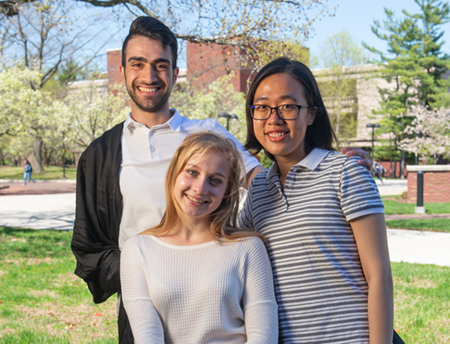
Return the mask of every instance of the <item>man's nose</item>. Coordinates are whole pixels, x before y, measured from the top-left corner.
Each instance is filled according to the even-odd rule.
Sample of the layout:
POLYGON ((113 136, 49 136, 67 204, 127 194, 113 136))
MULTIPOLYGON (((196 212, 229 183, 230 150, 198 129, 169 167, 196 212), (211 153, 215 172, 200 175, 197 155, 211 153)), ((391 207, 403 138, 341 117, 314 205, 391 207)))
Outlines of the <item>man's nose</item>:
POLYGON ((151 66, 148 67, 143 70, 142 80, 147 83, 150 84, 151 84, 157 81, 158 79, 157 75, 157 71, 151 66))

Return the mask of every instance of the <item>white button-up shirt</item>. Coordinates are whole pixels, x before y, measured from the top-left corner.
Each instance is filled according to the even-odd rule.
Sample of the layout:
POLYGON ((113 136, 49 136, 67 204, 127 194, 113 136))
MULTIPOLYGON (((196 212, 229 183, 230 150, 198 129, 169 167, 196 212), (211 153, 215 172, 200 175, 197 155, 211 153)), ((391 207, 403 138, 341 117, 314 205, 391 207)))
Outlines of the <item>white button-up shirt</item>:
POLYGON ((174 109, 174 114, 166 123, 148 128, 143 124, 135 121, 129 114, 124 124, 124 129, 122 137, 122 161, 120 179, 120 187, 123 198, 123 212, 120 225, 119 244, 120 249, 127 239, 159 223, 164 213, 166 207, 165 186, 166 171, 175 152, 187 135, 200 131, 206 131, 210 130, 232 139, 236 144, 242 154, 246 172, 259 165, 258 161, 248 153, 238 141, 214 119, 199 120, 195 119, 191 120, 182 116, 174 109))

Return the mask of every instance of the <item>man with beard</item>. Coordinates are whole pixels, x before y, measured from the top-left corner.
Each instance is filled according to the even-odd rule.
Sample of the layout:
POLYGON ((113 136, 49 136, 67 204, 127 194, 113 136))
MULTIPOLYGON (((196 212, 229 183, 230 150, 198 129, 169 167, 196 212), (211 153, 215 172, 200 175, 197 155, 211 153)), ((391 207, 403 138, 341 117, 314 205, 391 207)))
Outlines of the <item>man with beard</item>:
POLYGON ((118 311, 119 343, 133 343, 133 337, 125 311, 120 300, 120 250, 127 239, 159 223, 166 208, 164 186, 165 174, 173 154, 188 134, 198 131, 211 130, 234 140, 241 151, 248 180, 263 169, 256 159, 246 152, 240 143, 213 119, 200 120, 190 120, 169 107, 168 100, 178 75, 177 58, 177 41, 170 29, 157 19, 149 17, 139 17, 131 24, 130 31, 123 44, 121 74, 131 100, 131 111, 126 120, 105 133, 88 147, 80 158, 77 175, 76 214, 72 243, 72 248, 77 260, 76 274, 85 280, 97 304, 103 302, 115 293, 119 294, 118 311))

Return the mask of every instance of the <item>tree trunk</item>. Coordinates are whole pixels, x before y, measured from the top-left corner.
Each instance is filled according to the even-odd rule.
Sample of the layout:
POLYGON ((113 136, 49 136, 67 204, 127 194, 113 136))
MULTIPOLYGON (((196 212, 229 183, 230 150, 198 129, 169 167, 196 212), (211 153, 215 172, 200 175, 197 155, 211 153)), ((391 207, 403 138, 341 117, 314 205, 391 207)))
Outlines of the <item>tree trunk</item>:
POLYGON ((40 139, 36 139, 34 142, 33 148, 34 152, 34 159, 33 172, 38 172, 36 173, 45 172, 42 163, 42 151, 43 141, 40 139))
POLYGON ((401 151, 400 166, 400 178, 403 179, 405 178, 405 151, 403 150, 401 151))

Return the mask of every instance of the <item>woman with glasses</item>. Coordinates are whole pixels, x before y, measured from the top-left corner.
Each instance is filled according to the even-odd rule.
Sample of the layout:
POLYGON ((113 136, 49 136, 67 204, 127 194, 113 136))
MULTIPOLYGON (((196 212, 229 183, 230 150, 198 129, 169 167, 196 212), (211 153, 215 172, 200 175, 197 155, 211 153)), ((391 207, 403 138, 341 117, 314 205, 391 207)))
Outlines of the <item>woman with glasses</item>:
POLYGON ((247 123, 248 135, 245 148, 255 154, 262 150, 274 162, 270 169, 259 174, 253 179, 240 220, 241 227, 252 228, 266 237, 273 269, 275 289, 279 312, 280 343, 358 343, 383 344, 392 343, 393 325, 393 292, 383 207, 376 185, 370 173, 357 163, 357 159, 335 152, 332 147, 335 137, 317 84, 310 70, 301 62, 280 58, 263 67, 253 81, 247 97, 247 123))

